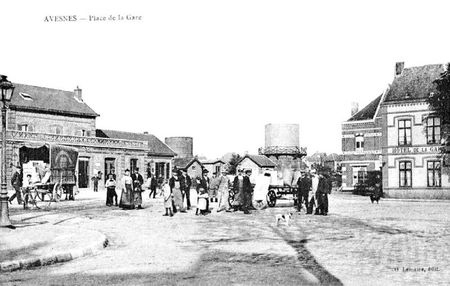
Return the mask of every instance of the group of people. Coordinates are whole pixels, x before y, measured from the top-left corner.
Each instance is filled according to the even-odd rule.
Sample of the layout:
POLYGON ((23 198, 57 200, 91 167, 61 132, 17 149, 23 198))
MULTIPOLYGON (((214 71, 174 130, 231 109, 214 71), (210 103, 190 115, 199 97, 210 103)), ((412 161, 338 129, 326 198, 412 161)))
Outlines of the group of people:
POLYGON ((331 181, 327 178, 325 174, 317 174, 317 170, 313 170, 310 172, 302 172, 301 176, 297 182, 298 187, 297 202, 297 208, 299 212, 301 211, 303 204, 306 210, 306 214, 313 214, 313 210, 316 215, 328 215, 328 196, 331 192, 332 186, 331 181))
POLYGON ((106 204, 108 206, 112 206, 115 202, 115 205, 123 209, 142 209, 142 196, 144 180, 142 176, 139 172, 139 168, 135 168, 133 174, 130 174, 130 170, 126 169, 124 174, 120 181, 121 191, 121 196, 118 202, 118 196, 116 192, 117 183, 116 181, 115 174, 108 174, 108 178, 105 183, 105 188, 107 189, 106 204))

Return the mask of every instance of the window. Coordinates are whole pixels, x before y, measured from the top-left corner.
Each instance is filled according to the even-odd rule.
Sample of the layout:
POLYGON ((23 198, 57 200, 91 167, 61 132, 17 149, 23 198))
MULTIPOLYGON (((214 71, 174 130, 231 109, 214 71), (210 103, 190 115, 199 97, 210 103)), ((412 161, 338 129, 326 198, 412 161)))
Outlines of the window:
POLYGON ((427 143, 429 144, 433 144, 440 143, 441 137, 440 117, 428 117, 427 120, 427 143))
POLYGON ((409 145, 411 145, 411 120, 409 119, 405 119, 407 120, 399 120, 398 123, 398 136, 399 140, 398 142, 400 146, 409 145))
POLYGON ((50 133, 59 135, 60 134, 62 133, 62 127, 57 125, 54 125, 50 127, 50 133))
POLYGON ((137 168, 137 159, 130 159, 130 172, 133 173, 134 173, 136 168, 137 168))
POLYGON ((366 182, 367 180, 367 171, 365 170, 359 170, 357 176, 357 180, 358 184, 362 184, 366 182))
POLYGON ((16 128, 20 131, 24 131, 27 132, 29 131, 29 127, 28 124, 18 124, 18 128, 16 128))
POLYGON ((427 164, 427 178, 428 184, 427 182, 428 187, 441 187, 441 162, 439 161, 428 161, 427 164))
POLYGON ((364 136, 361 134, 357 134, 355 137, 355 150, 361 152, 363 151, 364 147, 364 136))
POLYGON ((411 161, 400 161, 399 164, 399 186, 402 187, 411 187, 412 185, 412 165, 411 161))

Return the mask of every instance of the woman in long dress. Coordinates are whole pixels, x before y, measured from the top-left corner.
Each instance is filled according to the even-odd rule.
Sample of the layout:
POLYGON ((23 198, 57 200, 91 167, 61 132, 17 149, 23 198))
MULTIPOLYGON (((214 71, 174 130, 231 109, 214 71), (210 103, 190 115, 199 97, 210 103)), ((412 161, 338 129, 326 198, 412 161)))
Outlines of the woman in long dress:
POLYGON ((130 173, 129 169, 126 169, 124 175, 121 180, 122 192, 119 206, 123 209, 133 209, 134 207, 134 198, 133 185, 133 181, 130 175, 130 173))
POLYGON ((178 211, 182 212, 186 212, 183 207, 183 203, 182 188, 181 183, 182 181, 179 176, 177 170, 173 170, 173 175, 169 182, 173 196, 173 199, 175 207, 178 211))

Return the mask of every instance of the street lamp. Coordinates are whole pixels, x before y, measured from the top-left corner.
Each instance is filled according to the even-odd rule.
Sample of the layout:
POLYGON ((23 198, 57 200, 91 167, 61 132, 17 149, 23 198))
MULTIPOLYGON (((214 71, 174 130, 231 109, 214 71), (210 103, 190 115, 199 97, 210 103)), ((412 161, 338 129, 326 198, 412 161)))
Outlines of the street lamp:
POLYGON ((0 215, 0 227, 14 228, 10 220, 9 216, 8 195, 7 191, 6 172, 6 115, 8 107, 8 104, 11 100, 14 90, 14 86, 11 82, 7 80, 7 76, 3 75, 0 75, 0 86, 2 106, 1 110, 2 122, 2 138, 1 161, 1 181, 0 202, 0 206, 1 210, 0 215))

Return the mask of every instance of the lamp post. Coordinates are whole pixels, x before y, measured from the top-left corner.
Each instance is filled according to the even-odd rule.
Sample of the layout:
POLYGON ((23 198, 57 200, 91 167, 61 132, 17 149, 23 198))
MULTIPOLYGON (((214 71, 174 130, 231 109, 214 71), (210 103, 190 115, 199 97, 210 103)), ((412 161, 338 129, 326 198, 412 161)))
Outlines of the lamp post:
POLYGON ((3 75, 0 75, 0 87, 2 106, 1 110, 2 122, 2 138, 1 161, 1 180, 0 203, 1 212, 0 215, 0 227, 5 227, 14 228, 10 220, 9 216, 8 195, 7 191, 6 172, 6 120, 6 115, 8 107, 8 104, 11 100, 14 90, 14 86, 11 82, 7 80, 7 76, 3 75))

